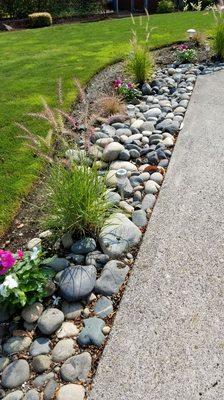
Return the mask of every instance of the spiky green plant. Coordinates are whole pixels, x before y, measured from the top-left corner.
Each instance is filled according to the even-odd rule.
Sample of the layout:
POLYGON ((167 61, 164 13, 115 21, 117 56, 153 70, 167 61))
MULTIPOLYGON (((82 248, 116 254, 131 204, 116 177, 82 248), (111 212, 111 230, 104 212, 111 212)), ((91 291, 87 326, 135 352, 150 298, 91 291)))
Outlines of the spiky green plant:
MULTIPOLYGON (((132 30, 132 38, 130 42, 131 44, 131 51, 128 56, 126 63, 126 69, 127 73, 131 76, 135 83, 140 86, 152 77, 154 70, 154 62, 153 57, 149 50, 149 41, 152 30, 149 27, 149 15, 146 9, 147 18, 146 21, 147 21, 145 26, 143 26, 143 22, 142 18, 139 19, 140 23, 140 28, 142 28, 145 37, 144 37, 143 41, 140 40, 135 29, 132 30)), ((134 27, 136 23, 135 20, 132 15, 132 20, 134 27)))
POLYGON ((214 33, 213 46, 215 53, 220 60, 224 60, 224 20, 223 13, 213 10, 214 15, 216 23, 215 26, 214 33))
POLYGON ((96 162, 90 168, 88 160, 85 155, 79 163, 79 165, 75 163, 70 166, 70 168, 66 168, 60 164, 54 164, 51 170, 51 175, 46 188, 47 197, 46 199, 45 216, 42 222, 45 227, 49 228, 55 233, 70 232, 80 234, 90 233, 97 234, 107 218, 113 210, 113 206, 107 201, 106 197, 107 189, 104 177, 99 176, 96 162))

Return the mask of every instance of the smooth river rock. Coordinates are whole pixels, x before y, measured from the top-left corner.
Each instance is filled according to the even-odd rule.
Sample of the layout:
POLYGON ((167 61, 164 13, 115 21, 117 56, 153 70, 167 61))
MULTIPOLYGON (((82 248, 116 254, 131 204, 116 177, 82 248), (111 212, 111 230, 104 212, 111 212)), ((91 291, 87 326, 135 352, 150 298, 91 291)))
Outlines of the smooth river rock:
POLYGON ((67 268, 62 274, 60 278, 59 285, 62 298, 70 302, 74 302, 84 298, 88 296, 91 292, 95 284, 96 280, 96 268, 91 265, 86 266, 76 266, 67 268))

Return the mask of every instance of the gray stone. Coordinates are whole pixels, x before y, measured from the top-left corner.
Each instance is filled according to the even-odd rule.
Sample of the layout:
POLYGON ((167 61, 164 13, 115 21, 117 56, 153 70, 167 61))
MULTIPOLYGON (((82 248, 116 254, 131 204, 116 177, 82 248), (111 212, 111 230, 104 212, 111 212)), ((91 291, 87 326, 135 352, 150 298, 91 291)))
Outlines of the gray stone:
POLYGON ((63 302, 62 305, 62 310, 64 314, 66 319, 75 319, 79 317, 80 316, 83 309, 83 308, 82 304, 77 302, 78 303, 73 303, 63 302))
POLYGON ((116 188, 117 184, 116 171, 114 170, 109 170, 106 177, 106 185, 111 188, 116 188))
POLYGON ((10 393, 3 398, 3 400, 21 400, 23 397, 23 392, 21 390, 17 390, 15 391, 11 393, 10 393))
POLYGON ((2 323, 8 321, 10 317, 10 313, 11 314, 9 309, 5 306, 1 306, 0 313, 0 323, 2 323))
POLYGON ((84 298, 88 296, 91 292, 95 284, 96 278, 96 268, 91 265, 86 266, 80 266, 70 267, 65 270, 61 276, 59 284, 61 295, 64 299, 70 302, 74 302, 84 298))
POLYGON ((80 346, 94 345, 98 347, 100 347, 103 343, 105 339, 105 337, 102 332, 103 327, 105 326, 105 322, 97 317, 93 317, 91 318, 86 319, 82 322, 84 323, 84 327, 80 333, 77 338, 77 341, 80 346))
POLYGON ((113 312, 113 305, 112 301, 108 298, 104 296, 97 300, 97 301, 94 307, 94 311, 96 315, 97 316, 101 318, 105 318, 110 314, 113 312))
POLYGON ((99 240, 101 247, 105 254, 112 258, 118 257, 127 252, 134 246, 138 244, 140 240, 142 235, 140 230, 124 215, 120 213, 116 213, 109 218, 106 222, 100 233, 99 240))
POLYGON ((73 239, 71 233, 65 233, 62 237, 61 241, 64 248, 66 249, 70 249, 73 244, 73 239))
MULTIPOLYGON (((46 310, 45 310, 41 316, 38 320, 38 327, 40 331, 44 334, 48 335, 51 334, 57 330, 61 325, 64 320, 64 314, 59 309, 55 308, 50 308, 46 310)), ((68 267, 63 273, 69 269, 68 267)))
POLYGON ((4 368, 8 366, 10 362, 9 358, 5 357, 0 357, 0 371, 1 373, 4 369, 4 368))
POLYGON ((103 124, 102 127, 102 132, 106 134, 110 137, 113 137, 116 133, 116 129, 113 127, 109 125, 103 124))
POLYGON ((147 219, 146 214, 144 210, 137 210, 133 212, 132 217, 132 222, 137 226, 140 228, 146 226, 147 222, 147 219))
POLYGON ((39 373, 40 373, 44 372, 50 368, 51 364, 51 358, 46 355, 39 355, 35 357, 34 357, 32 361, 32 365, 34 370, 39 373))
POLYGON ((8 355, 11 355, 25 351, 28 349, 32 342, 31 338, 27 336, 23 337, 22 336, 18 336, 18 337, 15 336, 8 339, 7 342, 4 343, 3 348, 4 353, 8 355))
POLYGON ((68 358, 72 356, 74 353, 74 344, 75 344, 74 340, 70 339, 63 339, 58 342, 52 351, 52 360, 55 362, 60 362, 64 361, 68 358))
POLYGON ((94 239, 89 237, 86 237, 86 238, 79 240, 74 243, 71 248, 71 251, 76 254, 82 254, 80 255, 87 254, 95 250, 96 248, 96 243, 94 239))
POLYGON ((148 83, 144 83, 142 86, 142 90, 141 88, 143 95, 150 95, 152 90, 150 85, 148 83))
POLYGON ((118 205, 118 204, 121 199, 121 195, 120 197, 119 193, 109 190, 108 191, 106 195, 106 198, 109 203, 116 205, 118 205))
POLYGON ((21 385, 26 381, 29 380, 30 374, 29 364, 24 360, 16 360, 7 366, 3 371, 2 376, 2 380, 1 385, 5 388, 11 389, 16 388, 21 385))
POLYGON ((22 310, 22 316, 24 320, 28 323, 32 323, 36 322, 41 315, 44 309, 42 304, 38 302, 35 303, 27 306, 22 310))
POLYGON ((169 148, 169 147, 173 147, 174 146, 174 142, 173 138, 168 137, 164 139, 163 142, 164 145, 169 148))
POLYGON ((59 386, 59 382, 58 384, 54 379, 50 379, 52 380, 49 380, 45 388, 44 393, 44 400, 51 400, 55 398, 55 395, 57 390, 59 386))
POLYGON ((162 112, 160 108, 156 107, 154 108, 153 108, 145 112, 145 114, 144 114, 146 118, 153 117, 158 117, 160 116, 162 112))
POLYGON ((50 339, 42 337, 39 337, 31 344, 29 352, 30 352, 30 355, 34 357, 40 355, 49 354, 51 350, 50 345, 51 344, 50 339))
POLYGON ((96 282, 95 289, 96 293, 98 293, 106 296, 110 296, 115 294, 118 293, 121 286, 124 282, 127 274, 129 272, 129 268, 124 266, 124 264, 118 261, 114 260, 112 260, 107 263, 103 269, 101 274, 99 278, 98 278, 96 282))
POLYGON ((39 400, 39 393, 36 391, 38 390, 32 389, 28 391, 23 398, 23 400, 39 400))
POLYGON ((144 121, 142 125, 141 123, 140 130, 141 132, 146 131, 154 131, 155 122, 151 121, 146 121, 145 123, 144 121))
POLYGON ((65 385, 60 388, 56 395, 56 400, 84 400, 85 394, 85 390, 83 386, 76 384, 67 384, 69 385, 65 385))
POLYGON ((105 264, 109 261, 109 256, 100 252, 101 251, 94 251, 96 252, 89 253, 86 258, 86 264, 89 265, 93 265, 96 267, 97 271, 98 269, 101 270, 105 264))
POLYGON ((55 271, 58 272, 63 270, 68 267, 69 267, 70 264, 68 260, 64 258, 60 258, 56 256, 55 256, 48 260, 50 261, 46 260, 46 265, 51 268, 55 271))
POLYGON ((33 384, 35 388, 41 389, 46 383, 52 379, 54 379, 54 375, 55 376, 53 372, 49 372, 51 373, 48 373, 40 375, 33 380, 33 384))
POLYGON ((92 359, 90 353, 86 352, 81 353, 81 354, 74 356, 70 358, 62 365, 61 369, 61 373, 62 379, 68 382, 72 382, 81 381, 85 382, 87 379, 91 370, 92 359))
POLYGON ((146 194, 142 202, 142 208, 143 210, 152 209, 156 201, 156 197, 152 194, 146 194))
POLYGON ((136 159, 136 158, 140 157, 140 153, 135 149, 130 149, 129 152, 130 156, 132 159, 136 159))
POLYGON ((161 173, 157 172, 153 173, 150 177, 150 179, 160 185, 162 184, 163 180, 163 175, 161 173))
POLYGON ((103 160, 107 162, 111 162, 117 159, 121 151, 124 150, 124 146, 117 142, 115 142, 108 144, 105 148, 103 154, 103 160))
POLYGON ((69 253, 69 255, 65 257, 69 260, 69 262, 74 264, 81 265, 85 263, 85 255, 81 255, 72 253, 69 253))
POLYGON ((125 213, 131 214, 134 210, 134 207, 125 201, 120 201, 119 206, 121 209, 125 211, 125 213))
POLYGON ((119 160, 124 161, 129 161, 130 159, 130 154, 128 150, 126 149, 125 149, 121 151, 119 155, 119 160))

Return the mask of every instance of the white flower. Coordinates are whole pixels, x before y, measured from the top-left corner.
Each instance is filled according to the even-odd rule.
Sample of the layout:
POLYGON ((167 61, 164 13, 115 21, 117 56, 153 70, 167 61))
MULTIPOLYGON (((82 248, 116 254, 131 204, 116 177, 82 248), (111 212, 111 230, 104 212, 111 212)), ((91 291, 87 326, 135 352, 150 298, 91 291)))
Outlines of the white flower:
POLYGON ((53 295, 52 298, 53 296, 53 305, 58 305, 61 299, 61 297, 57 297, 53 295))
POLYGON ((34 247, 31 253, 30 254, 30 258, 31 260, 35 260, 37 258, 40 251, 41 250, 37 247, 34 247))
POLYGON ((4 279, 3 285, 7 288, 11 289, 19 287, 18 286, 18 281, 12 276, 14 275, 8 275, 7 277, 6 275, 5 281, 4 279))

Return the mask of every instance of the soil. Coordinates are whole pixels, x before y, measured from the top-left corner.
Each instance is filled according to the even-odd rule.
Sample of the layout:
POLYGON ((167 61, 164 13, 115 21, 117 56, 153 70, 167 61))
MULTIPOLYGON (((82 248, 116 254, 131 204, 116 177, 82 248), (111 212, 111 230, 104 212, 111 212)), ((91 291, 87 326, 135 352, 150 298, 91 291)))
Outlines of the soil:
MULTIPOLYGON (((41 176, 39 180, 34 186, 31 193, 26 198, 22 200, 20 210, 6 233, 2 236, 0 246, 2 248, 7 248, 13 251, 19 248, 25 247, 27 242, 34 237, 38 236, 41 231, 43 231, 38 224, 42 213, 42 206, 45 200, 44 193, 44 187, 47 175, 48 175, 46 171, 41 176)), ((93 77, 85 89, 87 98, 91 106, 96 99, 106 95, 111 95, 113 88, 113 81, 118 78, 124 79, 124 64, 120 62, 106 68, 93 77)), ((175 49, 176 45, 171 46, 153 51, 154 56, 157 67, 164 67, 174 62, 175 60, 175 49)), ((205 62, 209 60, 208 53, 202 48, 198 48, 198 58, 199 62, 205 62)), ((79 116, 82 112, 83 106, 81 102, 74 104, 74 114, 79 116)))

